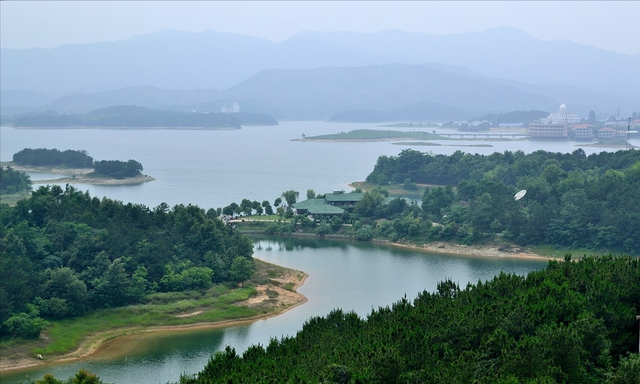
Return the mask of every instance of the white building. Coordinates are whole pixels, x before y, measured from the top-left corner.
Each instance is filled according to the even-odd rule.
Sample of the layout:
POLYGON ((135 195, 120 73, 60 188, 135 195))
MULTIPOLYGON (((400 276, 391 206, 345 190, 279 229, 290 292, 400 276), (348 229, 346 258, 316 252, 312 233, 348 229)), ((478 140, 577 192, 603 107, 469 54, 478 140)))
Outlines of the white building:
POLYGON ((546 124, 571 124, 580 122, 580 117, 576 114, 571 114, 567 113, 567 108, 565 104, 561 104, 558 113, 554 113, 550 114, 545 118, 540 119, 541 123, 546 124))
POLYGON ((229 107, 225 106, 221 107, 221 113, 238 113, 240 112, 240 108, 238 103, 235 100, 233 104, 231 107, 229 107))

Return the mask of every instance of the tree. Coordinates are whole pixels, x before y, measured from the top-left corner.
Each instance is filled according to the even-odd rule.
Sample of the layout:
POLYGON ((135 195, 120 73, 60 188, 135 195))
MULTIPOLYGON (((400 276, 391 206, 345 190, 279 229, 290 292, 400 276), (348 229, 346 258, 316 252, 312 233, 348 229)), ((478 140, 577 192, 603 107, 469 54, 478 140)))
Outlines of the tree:
POLYGON ((314 190, 312 189, 308 189, 307 192, 306 197, 307 195, 307 199, 312 199, 316 197, 316 194, 314 190))
POLYGON ((296 203, 297 199, 299 196, 299 192, 298 192, 294 190, 289 190, 282 193, 282 196, 285 200, 286 201, 289 208, 289 210, 291 206, 296 203))
POLYGON ((254 269, 253 260, 241 256, 237 256, 233 261, 231 266, 230 273, 233 280, 237 282, 240 282, 242 287, 244 287, 244 281, 248 279, 253 275, 254 269))
POLYGON ((589 113, 588 118, 588 122, 591 124, 596 124, 597 122, 596 115, 594 111, 592 109, 589 113))

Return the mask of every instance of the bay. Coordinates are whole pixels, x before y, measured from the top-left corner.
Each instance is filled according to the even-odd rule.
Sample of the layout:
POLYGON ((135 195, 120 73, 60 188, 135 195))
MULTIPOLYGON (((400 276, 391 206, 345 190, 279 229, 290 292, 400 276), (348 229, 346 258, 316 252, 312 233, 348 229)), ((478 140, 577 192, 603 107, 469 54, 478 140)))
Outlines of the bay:
POLYGON ((241 352, 253 344, 268 345, 270 339, 295 334, 311 316, 326 316, 334 307, 353 312, 364 318, 374 309, 391 305, 405 296, 411 300, 424 290, 432 293, 440 280, 450 278, 464 288, 467 283, 490 279, 501 271, 522 275, 545 266, 547 261, 526 259, 475 257, 435 254, 387 245, 341 240, 252 236, 256 258, 280 265, 304 271, 310 275, 299 291, 307 297, 308 302, 278 316, 241 325, 219 328, 155 333, 121 338, 108 342, 90 358, 79 361, 40 367, 1 374, 2 382, 13 383, 19 382, 27 377, 40 378, 49 371, 59 378, 69 377, 82 367, 95 372, 106 382, 152 384, 178 381, 180 374, 200 372, 211 356, 229 345, 241 352))
MULTIPOLYGON (((85 150, 97 160, 138 160, 144 165, 144 172, 157 180, 139 185, 110 186, 73 185, 93 195, 154 207, 163 202, 170 204, 194 204, 206 209, 221 207, 243 199, 272 201, 286 190, 298 190, 302 198, 310 188, 320 193, 347 188, 350 182, 363 180, 372 171, 379 155, 395 156, 407 148, 439 154, 450 154, 459 149, 465 152, 485 154, 521 150, 528 153, 541 149, 557 152, 570 152, 578 148, 574 142, 501 141, 488 142, 493 147, 454 147, 452 141, 441 141, 442 146, 393 145, 389 142, 304 142, 291 140, 307 136, 350 131, 354 129, 389 129, 371 124, 352 124, 284 121, 279 126, 261 127, 245 127, 240 130, 176 130, 28 129, 0 128, 0 161, 10 161, 13 154, 25 148, 48 148, 85 150)), ((67 378, 82 367, 95 371, 107 383, 164 383, 178 380, 180 374, 199 372, 213 353, 230 344, 239 351, 254 343, 267 344, 271 338, 295 334, 309 317, 327 314, 333 307, 353 310, 363 317, 374 308, 390 305, 405 295, 411 300, 422 290, 433 291, 438 281, 449 278, 464 286, 468 282, 489 279, 501 271, 520 274, 545 267, 546 262, 533 260, 478 258, 459 256, 426 254, 421 252, 374 244, 326 240, 292 239, 255 239, 256 258, 307 272, 310 276, 300 291, 308 297, 309 302, 277 317, 232 327, 174 333, 161 333, 114 340, 89 359, 0 374, 3 383, 21 382, 25 377, 40 378, 48 371, 60 378, 67 378)), ((606 150, 598 148, 582 147, 587 154, 606 150)), ((455 141, 461 145, 479 144, 474 141, 455 141)), ((632 144, 640 146, 640 140, 632 140, 632 144)))
MULTIPOLYGON (((96 160, 137 160, 144 166, 143 172, 155 178, 154 182, 124 186, 72 184, 80 189, 100 198, 107 197, 125 202, 140 203, 152 208, 163 202, 172 206, 176 204, 194 204, 206 209, 222 207, 244 199, 273 202, 284 191, 294 189, 304 197, 308 188, 322 194, 337 189, 349 190, 348 183, 362 181, 373 170, 378 157, 382 155, 393 156, 408 148, 440 154, 450 154, 459 149, 471 153, 489 154, 496 152, 523 150, 526 154, 541 149, 557 152, 570 152, 578 148, 576 142, 503 141, 486 142, 493 147, 453 147, 448 144, 471 145, 480 143, 476 141, 440 141, 443 146, 394 145, 389 142, 314 142, 292 141, 307 136, 350 131, 356 129, 390 129, 372 124, 331 123, 316 121, 284 121, 278 126, 251 126, 236 130, 143 130, 73 129, 18 129, 7 127, 0 127, 0 161, 11 161, 13 154, 25 148, 47 148, 85 150, 96 160)), ((599 152, 605 149, 584 147, 586 154, 599 152)), ((406 132, 410 128, 395 128, 406 132)), ((422 128, 430 133, 433 128, 422 128)))

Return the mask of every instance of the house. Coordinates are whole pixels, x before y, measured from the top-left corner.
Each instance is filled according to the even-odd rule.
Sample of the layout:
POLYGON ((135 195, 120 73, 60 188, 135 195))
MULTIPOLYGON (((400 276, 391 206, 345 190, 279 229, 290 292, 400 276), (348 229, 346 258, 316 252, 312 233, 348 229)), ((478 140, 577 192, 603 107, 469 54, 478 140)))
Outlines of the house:
POLYGON ((347 212, 351 212, 362 198, 364 194, 362 193, 346 193, 342 190, 337 190, 332 193, 325 194, 324 197, 305 200, 291 205, 297 214, 307 214, 312 215, 317 218, 341 215, 347 212))
POLYGON ((568 138, 568 131, 566 123, 529 123, 529 135, 531 139, 540 139, 563 140, 568 138))
POLYGON ((573 124, 571 127, 574 137, 576 141, 589 141, 593 140, 593 125, 587 124, 573 124))

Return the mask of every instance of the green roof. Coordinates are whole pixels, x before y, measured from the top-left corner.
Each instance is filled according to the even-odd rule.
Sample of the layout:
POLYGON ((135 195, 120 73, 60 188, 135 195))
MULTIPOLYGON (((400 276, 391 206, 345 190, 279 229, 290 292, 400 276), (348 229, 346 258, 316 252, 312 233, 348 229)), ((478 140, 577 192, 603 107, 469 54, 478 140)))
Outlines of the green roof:
POLYGON ((356 202, 360 201, 363 197, 364 193, 356 192, 350 193, 329 193, 325 194, 325 198, 327 202, 356 202))
POLYGON ((345 211, 342 209, 328 204, 325 199, 319 198, 311 199, 299 202, 292 205, 296 210, 307 210, 311 214, 341 214, 345 211))

